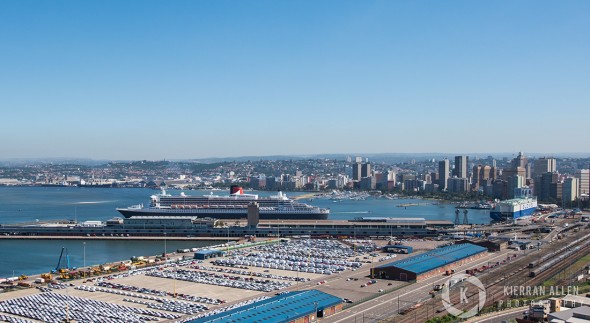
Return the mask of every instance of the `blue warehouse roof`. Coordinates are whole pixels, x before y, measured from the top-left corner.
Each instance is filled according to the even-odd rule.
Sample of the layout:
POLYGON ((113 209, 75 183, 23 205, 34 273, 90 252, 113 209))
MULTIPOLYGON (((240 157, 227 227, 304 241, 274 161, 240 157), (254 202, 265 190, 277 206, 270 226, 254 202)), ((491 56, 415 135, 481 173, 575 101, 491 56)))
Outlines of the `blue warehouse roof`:
POLYGON ((469 257, 482 252, 487 251, 487 248, 468 243, 464 244, 453 245, 433 250, 414 256, 405 259, 382 265, 376 268, 396 267, 417 274, 421 274, 446 265, 469 257))
POLYGON ((212 322, 216 323, 227 322, 275 322, 279 323, 286 322, 290 322, 304 316, 314 313, 316 309, 319 311, 341 303, 342 299, 326 293, 316 290, 307 290, 291 292, 225 312, 210 316, 190 321, 188 323, 197 323, 212 322))

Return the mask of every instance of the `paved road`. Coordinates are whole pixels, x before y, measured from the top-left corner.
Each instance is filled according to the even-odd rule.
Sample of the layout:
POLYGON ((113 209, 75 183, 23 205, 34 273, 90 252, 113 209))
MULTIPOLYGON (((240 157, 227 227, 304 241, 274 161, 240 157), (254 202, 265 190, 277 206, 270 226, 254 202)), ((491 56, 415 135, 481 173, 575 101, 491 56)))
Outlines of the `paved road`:
MULTIPOLYGON (((414 284, 409 285, 391 293, 380 296, 374 299, 352 307, 337 314, 324 319, 323 322, 329 323, 346 322, 362 322, 364 316, 365 322, 370 322, 378 319, 392 317, 398 312, 398 299, 399 301, 399 308, 403 308, 430 298, 429 293, 435 284, 444 284, 449 278, 445 276, 436 276, 414 284)), ((480 267, 490 262, 495 262, 506 258, 507 254, 514 253, 514 250, 503 250, 502 252, 490 254, 471 263, 461 266, 456 269, 457 273, 464 272, 465 269, 480 267)), ((431 309, 433 314, 438 309, 443 307, 442 302, 439 307, 431 309)), ((381 280, 378 284, 383 282, 381 280)))

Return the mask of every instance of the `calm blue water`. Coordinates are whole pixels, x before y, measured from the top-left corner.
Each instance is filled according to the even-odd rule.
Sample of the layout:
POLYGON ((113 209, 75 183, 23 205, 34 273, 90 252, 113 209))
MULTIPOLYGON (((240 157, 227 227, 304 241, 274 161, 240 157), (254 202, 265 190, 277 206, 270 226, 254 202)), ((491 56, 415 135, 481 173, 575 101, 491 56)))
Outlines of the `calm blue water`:
POLYGON ((180 249, 212 245, 220 242, 188 241, 173 241, 167 240, 165 246, 163 241, 119 241, 87 240, 84 247, 83 240, 45 240, 41 241, 25 240, 7 240, 0 240, 0 278, 18 276, 23 273, 28 275, 48 272, 57 266, 62 247, 67 248, 71 267, 82 267, 84 263, 88 266, 129 259, 133 256, 146 256, 161 255, 164 251, 171 252, 180 249))
MULTIPOLYGON (((121 215, 114 209, 141 203, 148 204, 150 195, 158 192, 153 190, 132 188, 120 189, 49 187, 0 187, 0 224, 67 219, 75 219, 79 221, 92 220, 107 220, 121 215)), ((337 202, 327 199, 317 198, 310 202, 304 198, 302 202, 331 209, 330 219, 346 220, 364 216, 379 217, 420 217, 428 219, 454 221, 455 209, 453 205, 418 199, 405 199, 393 200, 369 198, 365 200, 342 200, 337 202), (418 206, 398 207, 397 205, 410 203, 421 204, 418 206)), ((68 241, 52 240, 37 241, 19 240, 0 240, 0 277, 24 274, 42 273, 55 268, 62 247, 68 248, 71 266, 83 266, 83 244, 81 240, 68 241)), ((162 254, 164 248, 163 241, 86 241, 86 265, 99 264, 107 262, 128 259, 133 256, 162 254)), ((469 210, 469 222, 474 223, 490 223, 489 212, 484 210, 469 210)), ((167 241, 167 250, 196 247, 199 242, 177 242, 167 241)), ((188 195, 209 194, 211 191, 186 191, 188 195)), ((262 192, 253 192, 265 196, 276 193, 262 192)), ((223 195, 228 193, 215 190, 214 194, 223 195)), ((292 197, 303 193, 287 193, 292 197)), ((175 195, 180 191, 169 191, 175 195)))

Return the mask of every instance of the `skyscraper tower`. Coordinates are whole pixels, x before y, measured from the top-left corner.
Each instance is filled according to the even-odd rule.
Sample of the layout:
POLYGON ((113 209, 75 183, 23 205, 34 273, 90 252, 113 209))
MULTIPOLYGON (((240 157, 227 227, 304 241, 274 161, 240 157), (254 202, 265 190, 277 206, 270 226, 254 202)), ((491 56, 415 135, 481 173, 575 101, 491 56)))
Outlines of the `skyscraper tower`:
POLYGON ((467 175, 468 169, 468 163, 469 159, 468 156, 455 156, 455 167, 453 170, 453 176, 455 176, 459 178, 468 178, 468 173, 467 175))
POLYGON ((362 165, 361 163, 357 162, 356 162, 352 164, 352 175, 353 181, 359 181, 361 177, 362 165))
POLYGON ((524 156, 522 152, 519 152, 518 156, 514 158, 511 162, 512 169, 516 169, 519 167, 521 167, 525 169, 525 178, 531 178, 530 164, 526 156, 524 156))
POLYGON ((366 177, 372 176, 371 175, 371 164, 367 162, 368 163, 363 163, 361 166, 361 178, 366 177))
POLYGON ((544 183, 543 176, 547 173, 556 173, 556 160, 557 159, 553 158, 542 157, 535 160, 533 166, 533 170, 532 174, 534 181, 534 190, 535 194, 539 196, 540 199, 544 199, 548 197, 548 190, 547 183, 544 183))
POLYGON ((556 159, 554 158, 541 157, 534 161, 533 174, 535 178, 540 176, 545 173, 550 172, 556 172, 556 159))
POLYGON ((360 157, 356 157, 355 162, 352 166, 352 171, 353 181, 360 181, 362 177, 367 177, 371 176, 371 166, 367 159, 365 163, 362 162, 362 158, 360 157))
POLYGON ((449 172, 450 164, 448 159, 445 159, 439 162, 439 189, 444 192, 447 188, 447 183, 449 176, 449 172))
POLYGON ((579 195, 583 194, 585 195, 590 193, 590 170, 588 169, 580 169, 576 171, 576 176, 579 180, 579 195))

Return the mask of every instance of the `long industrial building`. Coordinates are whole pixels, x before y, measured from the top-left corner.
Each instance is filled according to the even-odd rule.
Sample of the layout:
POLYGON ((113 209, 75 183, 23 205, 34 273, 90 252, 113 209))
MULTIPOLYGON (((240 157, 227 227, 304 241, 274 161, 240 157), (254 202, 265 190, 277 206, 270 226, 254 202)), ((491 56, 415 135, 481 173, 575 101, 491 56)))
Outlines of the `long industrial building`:
POLYGON ((472 261, 485 255, 488 249, 483 247, 468 243, 465 243, 436 249, 414 256, 401 260, 382 265, 373 269, 373 275, 377 278, 391 279, 405 281, 419 281, 434 276, 440 275, 450 270, 467 262, 472 261))
POLYGON ((20 235, 29 236, 33 235, 54 236, 132 236, 153 237, 157 236, 180 237, 243 237, 247 235, 254 235, 259 237, 309 235, 316 237, 387 237, 391 236, 410 237, 433 237, 453 226, 453 222, 440 220, 427 220, 423 218, 379 218, 375 217, 359 218, 352 220, 262 220, 254 225, 237 220, 232 222, 212 219, 205 219, 185 217, 152 217, 139 216, 126 219, 115 218, 105 222, 92 221, 91 225, 86 223, 35 224, 17 225, 0 225, 0 234, 14 236, 20 235))
POLYGON ((190 321, 189 323, 249 322, 304 323, 315 321, 319 318, 330 316, 342 310, 342 299, 332 295, 316 290, 307 290, 305 291, 297 291, 291 292, 222 313, 190 321))

